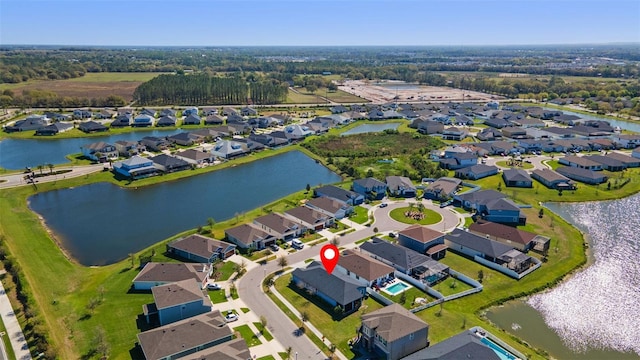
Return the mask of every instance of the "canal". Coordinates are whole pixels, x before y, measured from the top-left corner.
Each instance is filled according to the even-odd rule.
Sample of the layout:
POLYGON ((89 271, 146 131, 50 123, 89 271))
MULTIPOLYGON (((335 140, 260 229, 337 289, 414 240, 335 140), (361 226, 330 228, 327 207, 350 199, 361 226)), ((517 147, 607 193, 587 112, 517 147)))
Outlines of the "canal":
POLYGON ((400 123, 396 122, 391 123, 377 123, 363 124, 355 127, 342 133, 341 135, 344 136, 359 134, 366 133, 381 132, 385 130, 391 129, 395 130, 399 127, 400 123))
POLYGON ((124 189, 110 183, 99 183, 36 194, 29 199, 30 208, 43 217, 48 227, 55 233, 63 248, 82 265, 105 265, 124 259, 130 253, 138 251, 177 233, 206 224, 208 218, 223 221, 281 198, 305 188, 307 184, 313 186, 341 181, 339 176, 299 151, 292 151, 253 162, 175 181, 134 189, 124 189))

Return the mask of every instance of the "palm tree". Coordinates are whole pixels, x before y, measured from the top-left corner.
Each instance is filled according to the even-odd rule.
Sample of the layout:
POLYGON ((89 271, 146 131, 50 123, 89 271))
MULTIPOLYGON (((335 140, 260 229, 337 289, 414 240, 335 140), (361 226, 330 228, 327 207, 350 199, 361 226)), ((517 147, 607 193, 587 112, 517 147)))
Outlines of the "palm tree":
POLYGON ((423 203, 422 202, 418 202, 420 203, 417 203, 417 208, 420 213, 424 213, 423 212, 425 208, 423 203))
POLYGON ((44 166, 41 164, 37 166, 38 169, 41 175, 42 175, 42 173, 44 166))
POLYGON ((54 165, 50 163, 48 164, 47 165, 50 171, 50 175, 51 174, 54 167, 54 165))

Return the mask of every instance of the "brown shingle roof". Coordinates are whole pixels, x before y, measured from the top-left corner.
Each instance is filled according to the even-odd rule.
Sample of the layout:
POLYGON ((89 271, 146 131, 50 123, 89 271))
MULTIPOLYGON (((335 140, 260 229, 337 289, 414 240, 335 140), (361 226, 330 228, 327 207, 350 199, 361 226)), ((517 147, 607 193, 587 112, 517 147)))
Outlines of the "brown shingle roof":
POLYGON ((343 207, 347 206, 345 202, 343 202, 336 200, 323 197, 317 197, 319 198, 314 198, 308 201, 307 204, 324 210, 331 213, 335 213, 339 211, 343 207))
POLYGON ((403 235, 410 238, 423 243, 427 243, 428 242, 444 235, 444 234, 438 231, 430 229, 426 227, 417 224, 409 227, 399 232, 399 235, 403 235))
POLYGON ((244 338, 238 338, 197 352, 180 358, 182 360, 244 360, 251 359, 251 355, 244 338))
POLYGON ((372 281, 386 275, 394 272, 394 268, 368 256, 363 255, 357 252, 350 250, 346 250, 339 259, 338 265, 352 272, 368 281, 372 281))
POLYGON ((470 225, 469 230, 473 233, 480 235, 488 235, 512 241, 520 244, 527 245, 538 235, 506 225, 481 220, 470 225))
POLYGON ((267 239, 270 235, 254 226, 247 224, 243 224, 232 228, 224 230, 226 234, 231 236, 243 243, 249 246, 255 241, 261 239, 267 239))
POLYGON ((163 358, 219 340, 226 338, 230 338, 232 334, 231 329, 226 324, 218 310, 193 317, 140 333, 138 336, 139 343, 147 360, 153 360, 163 358))
POLYGON ((171 247, 177 249, 206 258, 211 258, 212 255, 220 250, 224 252, 230 247, 235 249, 236 245, 225 242, 207 237, 197 234, 193 234, 177 240, 168 245, 171 247))
POLYGON ((279 214, 275 213, 271 213, 266 215, 259 217, 254 220, 258 225, 262 225, 279 233, 284 233, 294 228, 300 227, 296 223, 289 219, 279 214))
POLYGON ((205 304, 211 304, 209 299, 201 289, 199 283, 192 279, 191 279, 181 281, 160 286, 156 286, 151 289, 157 309, 162 309, 182 304, 189 303, 201 300, 205 304))
POLYGON ((299 207, 295 208, 285 211, 285 213, 293 217, 301 220, 308 223, 313 224, 317 224, 322 223, 327 220, 327 216, 319 212, 304 206, 299 207))
POLYGON ((133 282, 158 282, 167 283, 180 281, 190 279, 194 279, 201 283, 207 275, 207 272, 202 271, 204 264, 176 263, 147 263, 137 276, 134 278, 133 282))
POLYGON ((429 325, 412 313, 397 303, 390 305, 362 316, 362 323, 371 329, 375 329, 376 333, 388 342, 391 342, 428 327, 429 325))

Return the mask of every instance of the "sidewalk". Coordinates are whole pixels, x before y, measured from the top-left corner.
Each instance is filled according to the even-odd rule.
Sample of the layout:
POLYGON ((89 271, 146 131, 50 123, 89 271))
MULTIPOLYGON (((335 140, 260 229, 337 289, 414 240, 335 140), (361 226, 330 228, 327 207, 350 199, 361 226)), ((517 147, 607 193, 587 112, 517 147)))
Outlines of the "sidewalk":
MULTIPOLYGON (((13 348, 16 359, 23 360, 27 360, 32 359, 28 346, 20 326, 12 308, 12 306, 1 282, 0 283, 0 315, 5 326, 7 334, 3 336, 9 336, 12 348, 13 348)), ((7 272, 3 271, 0 275, 7 272)))

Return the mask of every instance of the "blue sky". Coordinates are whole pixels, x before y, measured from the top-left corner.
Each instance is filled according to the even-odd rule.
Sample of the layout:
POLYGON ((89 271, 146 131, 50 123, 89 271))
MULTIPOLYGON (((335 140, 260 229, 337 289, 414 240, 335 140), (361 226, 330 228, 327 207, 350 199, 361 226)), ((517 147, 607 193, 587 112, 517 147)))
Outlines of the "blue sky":
POLYGON ((59 1, 36 0, 0 0, 0 44, 112 45, 193 46, 299 45, 484 45, 640 42, 640 1, 634 0, 492 0, 344 0, 340 1, 318 0, 234 0, 183 0, 109 0, 59 1))

